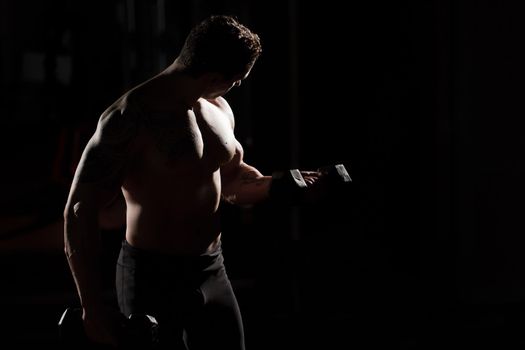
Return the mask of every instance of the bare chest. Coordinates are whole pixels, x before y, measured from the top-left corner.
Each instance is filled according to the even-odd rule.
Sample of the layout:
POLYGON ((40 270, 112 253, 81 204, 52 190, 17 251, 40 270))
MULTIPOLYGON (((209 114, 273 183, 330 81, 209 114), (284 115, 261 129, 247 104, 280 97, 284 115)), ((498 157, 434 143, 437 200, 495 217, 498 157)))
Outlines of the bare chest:
POLYGON ((144 122, 141 134, 144 146, 142 152, 145 161, 157 166, 178 167, 198 163, 214 168, 218 167, 232 159, 235 153, 235 140, 233 132, 226 120, 222 120, 221 115, 207 116, 191 113, 183 115, 178 115, 167 113, 151 113, 144 122))

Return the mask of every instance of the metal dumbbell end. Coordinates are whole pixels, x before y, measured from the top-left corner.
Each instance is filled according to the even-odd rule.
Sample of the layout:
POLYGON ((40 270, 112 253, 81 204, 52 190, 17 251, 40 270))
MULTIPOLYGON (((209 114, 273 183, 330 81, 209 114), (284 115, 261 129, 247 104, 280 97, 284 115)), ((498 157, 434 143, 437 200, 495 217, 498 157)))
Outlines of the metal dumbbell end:
POLYGON ((354 187, 352 178, 346 168, 344 164, 334 164, 319 168, 318 170, 321 174, 320 191, 321 195, 318 196, 318 200, 321 200, 325 203, 332 203, 336 205, 342 200, 348 200, 353 198, 354 187))
POLYGON ((63 313, 60 318, 58 324, 58 332, 60 343, 64 345, 72 346, 81 344, 86 345, 88 342, 86 335, 85 336, 82 320, 82 312, 80 308, 67 308, 63 313))
POLYGON ((154 317, 146 314, 131 314, 126 324, 125 331, 121 347, 128 349, 148 349, 157 344, 158 342, 158 323, 154 317))
POLYGON ((272 174, 272 181, 269 192, 270 199, 281 204, 298 204, 302 202, 307 185, 299 169, 291 169, 284 171, 277 171, 272 174))
POLYGON ((339 182, 340 183, 351 183, 352 179, 348 172, 346 168, 343 164, 336 164, 322 167, 317 170, 329 177, 331 182, 335 183, 339 182))

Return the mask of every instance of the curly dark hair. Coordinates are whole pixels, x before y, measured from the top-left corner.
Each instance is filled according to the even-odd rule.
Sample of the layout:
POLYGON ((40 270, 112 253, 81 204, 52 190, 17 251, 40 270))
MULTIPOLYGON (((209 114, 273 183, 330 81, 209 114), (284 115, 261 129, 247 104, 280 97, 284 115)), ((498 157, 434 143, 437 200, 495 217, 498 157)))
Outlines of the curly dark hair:
POLYGON ((230 78, 236 75, 244 72, 255 63, 262 51, 261 44, 259 36, 243 25, 239 23, 237 19, 231 16, 221 15, 214 15, 209 17, 197 25, 191 30, 186 39, 178 58, 181 63, 185 66, 188 73, 196 77, 204 73, 211 72, 223 74, 226 78, 230 78))

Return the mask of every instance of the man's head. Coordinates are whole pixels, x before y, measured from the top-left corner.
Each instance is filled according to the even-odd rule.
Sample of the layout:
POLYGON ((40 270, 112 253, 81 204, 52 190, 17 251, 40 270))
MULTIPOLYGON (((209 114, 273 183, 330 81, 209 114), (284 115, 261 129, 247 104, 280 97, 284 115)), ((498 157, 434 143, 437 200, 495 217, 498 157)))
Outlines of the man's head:
POLYGON ((250 70, 262 51, 259 36, 240 23, 233 17, 221 15, 217 15, 209 17, 193 28, 186 39, 185 43, 179 55, 178 59, 185 67, 187 72, 193 76, 198 77, 206 73, 217 73, 222 75, 226 79, 231 79, 237 76, 242 76, 250 70))

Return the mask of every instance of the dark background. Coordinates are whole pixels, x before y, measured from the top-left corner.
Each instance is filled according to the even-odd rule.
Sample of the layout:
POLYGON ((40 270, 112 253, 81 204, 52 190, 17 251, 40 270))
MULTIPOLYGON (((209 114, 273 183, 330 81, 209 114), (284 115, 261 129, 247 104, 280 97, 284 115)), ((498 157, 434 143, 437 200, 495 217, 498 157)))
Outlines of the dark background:
MULTIPOLYGON (((523 201, 524 152, 523 123, 525 5, 517 1, 366 1, 362 2, 110 0, 100 1, 70 1, 0 0, 0 150, 2 158, 0 190, 0 338, 5 343, 57 345, 56 323, 63 309, 78 302, 62 249, 62 212, 76 162, 103 109, 127 89, 159 72, 175 58, 189 29, 208 14, 233 14, 261 36, 264 52, 249 78, 227 96, 237 116, 236 134, 246 150, 246 160, 266 174, 278 169, 307 168, 342 162, 354 178, 352 194, 320 206, 292 208, 263 204, 244 209, 224 204, 224 255, 243 311, 248 349, 360 349, 381 346, 404 349, 492 346, 501 349, 524 345, 525 301, 523 201)), ((111 295, 112 262, 123 231, 105 231, 108 299, 111 295)))

